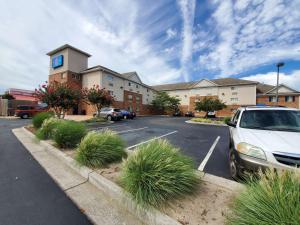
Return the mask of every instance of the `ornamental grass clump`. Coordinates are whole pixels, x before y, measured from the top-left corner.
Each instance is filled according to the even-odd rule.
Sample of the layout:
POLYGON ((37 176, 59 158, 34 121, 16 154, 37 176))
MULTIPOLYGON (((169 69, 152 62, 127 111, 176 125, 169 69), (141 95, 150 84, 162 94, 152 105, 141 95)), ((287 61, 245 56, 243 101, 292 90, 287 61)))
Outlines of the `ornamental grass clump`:
POLYGON ((45 120, 54 116, 53 112, 41 112, 39 113, 34 116, 33 116, 32 120, 33 126, 37 129, 41 127, 44 121, 45 120))
POLYGON ((121 137, 114 132, 109 130, 105 130, 104 132, 91 132, 86 135, 82 140, 79 145, 77 149, 76 159, 79 164, 94 168, 97 167, 101 167, 105 166, 110 163, 115 162, 121 161, 125 157, 127 156, 125 149, 125 144, 121 137))
POLYGON ((130 193, 137 204, 143 207, 151 206, 158 207, 168 204, 168 201, 175 199, 194 192, 200 180, 196 173, 192 159, 180 153, 178 149, 173 146, 166 140, 156 140, 146 144, 142 145, 136 149, 134 153, 128 157, 123 166, 122 173, 120 181, 125 190, 130 193))
POLYGON ((77 146, 77 145, 86 134, 87 132, 86 127, 83 123, 72 121, 62 120, 64 121, 59 122, 56 127, 53 135, 53 139, 59 147, 64 148, 72 148, 77 146))
POLYGON ((45 120, 44 121, 41 127, 37 132, 36 134, 37 138, 44 140, 46 139, 53 138, 54 133, 56 129, 56 128, 60 122, 62 122, 64 121, 59 119, 52 117, 45 120))
POLYGON ((228 224, 233 225, 255 225, 259 224, 268 225, 300 225, 300 177, 299 172, 291 171, 269 171, 265 174, 261 174, 259 180, 250 180, 244 192, 243 192, 236 198, 232 208, 232 213, 228 218, 228 224))

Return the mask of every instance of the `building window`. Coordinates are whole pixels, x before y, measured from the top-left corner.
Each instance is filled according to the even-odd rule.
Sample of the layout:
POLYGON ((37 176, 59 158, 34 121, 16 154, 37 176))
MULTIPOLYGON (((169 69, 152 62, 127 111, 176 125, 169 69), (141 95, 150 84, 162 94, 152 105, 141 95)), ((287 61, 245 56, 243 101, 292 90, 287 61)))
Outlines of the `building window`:
POLYGON ((61 79, 67 78, 66 77, 66 73, 61 73, 61 79))
POLYGON ((285 102, 295 102, 295 96, 285 96, 285 102))
POLYGON ((139 88, 139 85, 136 85, 136 88, 139 88))
POLYGON ((133 96, 131 95, 129 95, 127 96, 128 100, 132 100, 133 96))
POLYGON ((113 87, 113 83, 109 83, 109 86, 113 87))
POLYGON ((269 102, 276 102, 276 97, 274 96, 270 96, 269 98, 269 102))
POLYGON ((131 86, 131 82, 128 82, 128 86, 131 86))
POLYGON ((113 81, 113 76, 109 75, 106 76, 107 80, 112 81, 113 81))
POLYGON ((147 92, 149 92, 149 89, 147 89, 147 92))
POLYGON ((109 95, 113 96, 113 91, 109 91, 111 90, 108 91, 109 95))
POLYGON ((231 90, 235 90, 237 88, 235 87, 231 87, 231 90))
POLYGON ((231 98, 231 100, 230 98, 231 102, 237 102, 238 100, 238 98, 231 98))
POLYGON ((80 75, 78 74, 72 74, 72 79, 80 80, 80 75))
POLYGON ((238 95, 238 93, 236 92, 232 92, 232 95, 238 95))

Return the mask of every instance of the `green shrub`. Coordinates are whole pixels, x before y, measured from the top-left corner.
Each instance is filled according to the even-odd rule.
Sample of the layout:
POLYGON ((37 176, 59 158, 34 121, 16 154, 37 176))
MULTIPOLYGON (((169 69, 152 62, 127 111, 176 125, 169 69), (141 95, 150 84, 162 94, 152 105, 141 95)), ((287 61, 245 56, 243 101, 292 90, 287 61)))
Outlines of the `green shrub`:
POLYGON ((223 121, 214 120, 207 118, 192 118, 191 121, 195 122, 204 123, 219 124, 223 124, 223 121))
POLYGON ((245 191, 238 196, 233 204, 232 213, 228 218, 228 224, 233 225, 255 225, 259 224, 268 225, 300 225, 300 176, 296 172, 288 171, 280 172, 268 171, 265 175, 261 175, 260 180, 256 181, 254 180, 250 180, 245 191))
POLYGON ((163 205, 168 204, 168 200, 184 196, 186 194, 190 194, 194 192, 199 181, 200 181, 194 169, 194 163, 190 158, 181 154, 178 149, 173 146, 167 140, 156 140, 141 146, 124 162, 121 178, 121 183, 125 190, 132 194, 134 200, 142 207, 149 206, 159 207, 163 205))
POLYGON ((103 117, 93 117, 93 118, 86 120, 83 122, 90 123, 102 123, 107 122, 107 119, 103 117))
POLYGON ((69 148, 76 147, 76 146, 86 134, 87 132, 85 125, 82 123, 71 121, 64 120, 57 124, 55 131, 53 135, 53 138, 57 145, 62 148, 69 148))
POLYGON ((225 125, 226 124, 231 120, 231 117, 225 117, 223 121, 224 121, 225 125))
POLYGON ((44 140, 47 139, 52 138, 56 128, 60 122, 64 122, 65 121, 52 117, 45 120, 44 121, 41 127, 36 133, 37 138, 44 140))
POLYGON ((121 161, 123 157, 126 157, 125 144, 121 137, 111 131, 107 130, 101 133, 97 132, 91 132, 86 135, 82 140, 77 148, 77 152, 76 159, 80 164, 91 167, 101 167, 113 162, 121 161))
POLYGON ((41 126, 44 121, 45 120, 51 117, 53 117, 54 114, 51 112, 42 112, 37 114, 33 117, 32 122, 34 127, 37 128, 37 129, 41 127, 41 126))

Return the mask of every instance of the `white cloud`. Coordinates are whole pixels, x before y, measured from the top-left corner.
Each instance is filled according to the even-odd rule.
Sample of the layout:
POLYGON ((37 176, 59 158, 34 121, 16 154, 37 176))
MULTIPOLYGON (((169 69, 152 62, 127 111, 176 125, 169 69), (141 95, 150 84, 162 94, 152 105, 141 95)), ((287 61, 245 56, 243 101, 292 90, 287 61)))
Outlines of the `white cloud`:
POLYGON ((168 40, 175 38, 177 36, 177 32, 176 29, 168 28, 166 32, 167 37, 167 41, 168 40))
MULTIPOLYGON (((281 73, 280 72, 279 81, 280 84, 284 84, 288 86, 297 90, 300 90, 300 70, 295 70, 289 74, 281 73)), ((277 72, 268 72, 270 73, 252 75, 245 77, 243 77, 243 79, 256 81, 267 84, 272 85, 276 85, 277 77, 277 72)))
POLYGON ((193 30, 194 20, 195 8, 196 4, 195 0, 178 0, 178 4, 179 4, 183 20, 183 29, 182 34, 183 42, 182 46, 181 63, 181 70, 183 74, 185 81, 189 80, 188 72, 189 62, 191 59, 193 52, 193 30))
POLYGON ((211 35, 208 35, 201 40, 197 40, 194 46, 204 46, 200 43, 208 43, 209 47, 206 51, 202 51, 199 57, 199 68, 204 68, 209 70, 224 77, 240 73, 259 66, 285 59, 300 60, 300 45, 299 41, 300 29, 300 15, 299 11, 300 5, 300 1, 296 0, 291 0, 287 1, 279 0, 251 1, 246 0, 236 1, 224 1, 216 0, 214 4, 215 9, 211 21, 211 35), (211 36, 217 36, 213 39, 209 38, 211 36))
POLYGON ((145 14, 154 19, 160 9, 161 5, 148 9, 136 1, 126 0, 111 1, 107 0, 97 1, 81 1, 74 4, 74 2, 54 0, 48 1, 32 0, 29 5, 27 1, 10 1, 0 0, 0 62, 0 91, 12 87, 33 89, 40 83, 48 79, 49 59, 46 52, 67 43, 86 51, 93 55, 89 60, 89 66, 100 64, 119 72, 137 71, 146 84, 160 84, 166 82, 172 82, 180 79, 180 70, 168 64, 168 60, 161 51, 154 48, 148 37, 153 33, 165 33, 165 27, 172 25, 172 18, 166 22, 162 21, 158 26, 152 26, 154 30, 144 28, 138 23, 145 14))

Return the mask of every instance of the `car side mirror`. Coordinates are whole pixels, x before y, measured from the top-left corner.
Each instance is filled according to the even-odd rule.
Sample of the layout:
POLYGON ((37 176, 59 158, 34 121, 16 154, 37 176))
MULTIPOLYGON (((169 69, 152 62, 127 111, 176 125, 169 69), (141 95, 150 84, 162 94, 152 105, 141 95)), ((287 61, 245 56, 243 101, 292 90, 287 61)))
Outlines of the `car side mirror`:
POLYGON ((236 123, 232 121, 228 121, 227 124, 228 126, 232 127, 236 127, 236 123))

